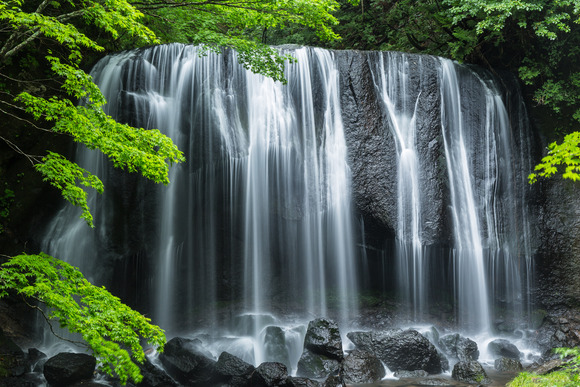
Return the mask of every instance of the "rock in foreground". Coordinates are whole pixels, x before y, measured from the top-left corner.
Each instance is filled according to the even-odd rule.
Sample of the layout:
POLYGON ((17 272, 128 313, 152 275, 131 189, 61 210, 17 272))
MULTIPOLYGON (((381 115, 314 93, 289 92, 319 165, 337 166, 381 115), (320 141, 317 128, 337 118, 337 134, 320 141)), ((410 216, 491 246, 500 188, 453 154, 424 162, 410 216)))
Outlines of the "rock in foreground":
POLYGON ((392 371, 408 371, 423 370, 431 374, 436 374, 441 373, 442 369, 441 358, 434 345, 426 338, 415 330, 407 330, 405 331, 394 330, 390 331, 374 332, 352 332, 346 335, 356 346, 359 349, 365 350, 373 354, 381 360, 392 371))
POLYGON ((47 360, 44 366, 44 375, 47 381, 50 385, 61 386, 70 385, 85 380, 93 379, 93 375, 96 365, 96 360, 92 355, 77 353, 60 353, 47 360))

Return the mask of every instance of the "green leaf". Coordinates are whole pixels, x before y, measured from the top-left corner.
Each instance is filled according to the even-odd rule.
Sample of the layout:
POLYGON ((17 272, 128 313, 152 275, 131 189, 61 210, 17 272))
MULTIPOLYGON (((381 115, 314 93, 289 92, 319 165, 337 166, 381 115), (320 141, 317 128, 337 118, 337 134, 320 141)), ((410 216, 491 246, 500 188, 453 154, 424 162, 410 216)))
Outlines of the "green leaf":
POLYGON ((112 376, 118 376, 124 385, 129 380, 139 383, 142 379, 138 365, 144 361, 145 355, 140 339, 145 340, 161 352, 165 343, 165 336, 163 330, 150 323, 150 319, 131 309, 110 293, 103 287, 97 287, 88 282, 77 268, 43 253, 36 255, 23 254, 13 257, 0 268, 0 297, 6 296, 10 292, 15 292, 45 304, 48 309, 48 319, 57 321, 71 332, 80 334, 97 359, 102 370, 112 376))

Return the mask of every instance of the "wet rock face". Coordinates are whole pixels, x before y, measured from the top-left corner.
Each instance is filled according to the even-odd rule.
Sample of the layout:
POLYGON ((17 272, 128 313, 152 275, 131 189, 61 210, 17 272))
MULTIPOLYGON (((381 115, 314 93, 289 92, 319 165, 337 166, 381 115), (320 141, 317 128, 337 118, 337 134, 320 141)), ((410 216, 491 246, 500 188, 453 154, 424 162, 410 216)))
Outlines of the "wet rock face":
MULTIPOLYGON (((363 215, 372 219, 393 234, 397 224, 397 147, 389 119, 385 111, 384 103, 375 86, 381 69, 377 65, 380 55, 389 55, 389 59, 400 60, 400 53, 366 53, 354 51, 334 52, 341 75, 341 102, 346 140, 349 152, 349 165, 352 170, 352 186, 355 203, 363 215)), ((406 79, 408 95, 408 103, 413 104, 418 101, 417 105, 410 108, 416 110, 418 159, 422 167, 420 179, 422 187, 429 187, 422 190, 429 205, 423 207, 421 216, 427 226, 422 237, 425 243, 430 244, 441 241, 445 232, 445 178, 442 179, 441 158, 443 146, 441 135, 440 114, 440 96, 437 73, 438 61, 433 57, 405 54, 405 67, 410 69, 406 79)))
POLYGON ((470 339, 457 334, 451 334, 442 337, 439 341, 439 345, 442 350, 447 356, 464 361, 477 360, 479 356, 479 351, 477 345, 477 343, 470 339))
POLYGON ((563 305, 577 307, 580 303, 580 282, 577 275, 580 271, 580 215, 580 186, 575 182, 564 180, 558 176, 540 181, 542 189, 541 210, 538 215, 538 223, 540 237, 536 262, 536 273, 538 285, 537 298, 544 308, 549 309, 563 305))
POLYGON ((516 346, 507 340, 503 339, 497 339, 492 341, 488 345, 488 351, 493 355, 499 357, 505 357, 513 359, 518 360, 520 359, 521 353, 516 346))
POLYGON ((575 347, 580 345, 580 311, 561 309, 546 315, 541 326, 536 332, 535 341, 541 351, 545 352, 544 358, 549 358, 554 355, 551 351, 552 348, 565 347, 575 347))
POLYGON ((341 75, 341 103, 343 110, 343 119, 345 130, 345 137, 349 151, 349 166, 351 167, 353 180, 352 185, 354 199, 362 213, 366 214, 380 222, 394 233, 396 222, 396 213, 397 209, 396 198, 396 173, 385 173, 385 171, 396 171, 396 156, 394 139, 384 124, 385 120, 381 112, 382 108, 375 89, 368 58, 364 53, 356 52, 348 52, 344 54, 337 53, 338 64, 341 75), (368 163, 369 158, 377 162, 368 163))
POLYGON ((50 385, 60 386, 69 385, 85 380, 92 379, 96 364, 96 359, 92 356, 86 354, 76 353, 60 353, 47 360, 44 366, 44 376, 50 385))
POLYGON ((381 380, 386 374, 385 370, 378 358, 369 352, 355 349, 344 360, 342 366, 342 374, 346 383, 372 383, 381 380))
POLYGON ((494 368, 499 371, 516 371, 518 372, 523 370, 523 367, 521 363, 517 360, 509 358, 503 357, 502 358, 496 359, 494 363, 494 368))
POLYGON ((207 386, 215 373, 215 361, 210 358, 211 354, 205 353, 199 340, 195 340, 176 337, 167 342, 165 346, 164 351, 159 357, 161 362, 171 377, 185 385, 196 386, 207 386))
POLYGON ((261 387, 269 387, 286 386, 288 375, 287 367, 284 364, 275 362, 264 362, 257 367, 253 373, 250 382, 250 386, 261 387))
POLYGON ((19 376, 23 375, 26 371, 26 355, 18 345, 14 341, 4 334, 0 328, 0 378, 19 376))
POLYGON ((297 375, 305 377, 318 379, 325 378, 330 375, 336 374, 340 369, 340 363, 338 360, 322 355, 316 354, 307 349, 305 349, 298 363, 297 370, 297 375))
POLYGON ((343 359, 342 342, 337 322, 324 318, 320 318, 309 322, 304 342, 304 348, 307 349, 313 353, 328 357, 339 361, 343 359))
POLYGON ((441 357, 432 343, 418 332, 414 330, 408 330, 404 331, 362 332, 352 332, 347 334, 347 337, 355 344, 358 349, 363 349, 377 356, 391 371, 408 371, 423 370, 431 374, 436 374, 441 373, 442 369, 441 357))
POLYGON ((458 381, 464 382, 472 384, 488 384, 491 382, 488 378, 486 373, 481 364, 476 361, 459 361, 454 367, 452 373, 452 378, 458 381))

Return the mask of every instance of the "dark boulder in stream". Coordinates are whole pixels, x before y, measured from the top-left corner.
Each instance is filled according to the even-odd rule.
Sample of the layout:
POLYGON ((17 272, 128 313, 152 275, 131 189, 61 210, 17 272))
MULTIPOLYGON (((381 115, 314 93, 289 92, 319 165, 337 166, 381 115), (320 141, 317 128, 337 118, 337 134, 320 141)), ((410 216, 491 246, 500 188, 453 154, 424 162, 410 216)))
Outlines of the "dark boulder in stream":
POLYGON ((493 355, 500 357, 505 357, 513 359, 518 360, 520 359, 521 353, 515 345, 505 339, 498 339, 491 341, 488 345, 488 351, 493 355))
POLYGON ((372 383, 381 380, 386 374, 384 367, 378 358, 369 352, 361 350, 355 349, 345 358, 342 364, 342 374, 346 383, 372 383))
POLYGON ((79 353, 60 353, 47 360, 44 366, 44 375, 48 383, 55 386, 64 386, 73 384, 85 380, 91 380, 96 367, 96 359, 91 355, 79 353))
POLYGON ((341 363, 337 360, 324 355, 316 354, 307 349, 305 349, 298 363, 297 375, 309 378, 313 378, 318 379, 323 378, 336 373, 340 370, 341 363))
POLYGON ((264 362, 257 367, 251 376, 250 385, 253 387, 270 387, 287 386, 288 370, 284 364, 276 362, 264 362))
POLYGON ((476 361, 461 361, 456 363, 453 369, 452 374, 452 378, 458 381, 464 382, 472 384, 490 384, 491 382, 488 378, 486 373, 484 369, 480 363, 476 361))
POLYGON ((434 345, 426 338, 414 329, 402 331, 362 332, 351 332, 346 335, 358 348, 372 353, 380 359, 392 371, 408 371, 423 370, 431 374, 436 374, 441 373, 442 369, 441 357, 434 345))
POLYGON ((199 340, 176 337, 168 341, 165 346, 164 351, 159 357, 160 361, 167 371, 169 375, 184 385, 193 386, 208 386, 215 372, 215 368, 216 362, 210 358, 211 354, 205 352, 199 340))
POLYGON ((455 334, 450 334, 442 337, 439 341, 439 345, 441 349, 447 356, 464 361, 478 360, 479 356, 479 352, 477 343, 470 339, 464 337, 457 333, 455 334))
POLYGON ((309 322, 304 342, 304 348, 307 349, 316 354, 322 355, 339 361, 343 359, 343 353, 342 342, 337 322, 324 318, 319 318, 309 322))

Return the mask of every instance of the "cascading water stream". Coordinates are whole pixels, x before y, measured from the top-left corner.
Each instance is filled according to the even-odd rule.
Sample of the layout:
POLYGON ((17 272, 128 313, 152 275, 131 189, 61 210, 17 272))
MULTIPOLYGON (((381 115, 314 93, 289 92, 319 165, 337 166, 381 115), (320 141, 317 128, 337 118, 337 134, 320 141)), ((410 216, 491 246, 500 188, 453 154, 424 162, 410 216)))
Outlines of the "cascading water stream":
POLYGON ((503 100, 495 83, 473 71, 458 66, 447 60, 441 60, 442 129, 448 168, 452 218, 454 223, 454 243, 453 258, 457 315, 460 325, 468 331, 491 334, 493 320, 511 319, 522 314, 529 303, 532 273, 529 223, 527 218, 526 191, 526 171, 532 170, 528 159, 522 153, 515 155, 513 151, 517 136, 522 148, 528 143, 521 137, 527 128, 521 123, 511 123, 503 100), (459 71, 463 73, 459 82, 459 71))
POLYGON ((380 56, 378 67, 374 74, 375 84, 382 99, 384 109, 388 122, 388 126, 394 138, 398 157, 397 180, 397 214, 398 220, 396 233, 397 261, 397 278, 404 300, 411 305, 412 317, 415 321, 420 320, 422 315, 425 311, 427 282, 425 277, 424 248, 422 240, 423 222, 421 215, 422 207, 421 191, 425 188, 420 185, 420 168, 416 146, 417 116, 417 104, 421 96, 420 90, 410 88, 410 67, 406 56, 396 53, 387 53, 380 56))
MULTIPOLYGON (((71 206, 65 207, 49 226, 43 249, 54 256, 66 258, 96 283, 106 284, 168 331, 170 336, 204 329, 212 337, 215 351, 227 350, 254 364, 278 359, 294 370, 302 349, 306 320, 328 315, 347 327, 358 314, 360 277, 377 277, 379 273, 361 273, 380 260, 380 273, 394 273, 397 293, 409 307, 404 314, 413 322, 431 322, 433 309, 451 309, 458 327, 467 332, 491 333, 494 319, 520 318, 529 299, 532 251, 526 205, 525 176, 526 167, 524 131, 509 118, 496 82, 468 68, 438 58, 397 53, 356 53, 368 62, 371 73, 365 96, 377 98, 377 107, 366 119, 376 122, 390 142, 386 153, 394 154, 393 163, 384 168, 381 159, 371 160, 383 174, 396 174, 393 204, 394 250, 381 249, 363 239, 372 227, 354 222, 353 177, 347 161, 353 162, 355 141, 371 139, 369 132, 358 138, 353 132, 372 131, 362 119, 353 123, 344 112, 350 89, 341 53, 312 48, 291 50, 298 62, 286 67, 287 86, 247 71, 238 64, 235 51, 200 56, 196 47, 175 44, 111 55, 98 63, 92 75, 108 101, 107 112, 120 121, 148 128, 157 127, 172 138, 188 159, 186 163, 170 168, 170 186, 159 187, 114 169, 98 153, 79 148, 76 158, 80 165, 104 178, 106 189, 102 198, 90 196, 96 231, 89 230, 71 206), (281 361, 272 350, 279 335, 284 337, 288 355, 281 361), (366 257, 368 245, 380 258, 366 257)), ((390 283, 380 283, 385 294, 395 289, 390 283)), ((385 188, 379 184, 365 192, 371 194, 385 188)))
MULTIPOLYGON (((356 276, 349 173, 341 115, 338 72, 330 52, 319 49, 298 49, 292 53, 300 60, 286 70, 287 86, 239 67, 234 51, 200 56, 197 47, 170 45, 108 57, 96 66, 94 78, 108 101, 109 113, 118 119, 137 126, 161 128, 185 153, 188 163, 171 167, 169 187, 137 186, 125 199, 138 204, 145 220, 131 225, 134 240, 151 269, 148 288, 154 296, 150 305, 153 321, 171 332, 195 329, 198 321, 215 329, 237 329, 217 314, 245 313, 252 322, 245 332, 259 341, 265 326, 273 324, 271 313, 287 309, 279 305, 301 303, 302 316, 323 316, 330 313, 345 324, 356 314, 356 276), (229 289, 218 288, 224 272, 230 276, 229 289), (218 304, 226 299, 232 300, 222 312, 218 304)), ((48 250, 58 256, 85 257, 74 264, 95 274, 97 281, 110 281, 112 268, 103 268, 109 274, 86 268, 96 259, 88 254, 65 250, 74 244, 53 225, 48 250)), ((106 237, 116 232, 116 224, 97 224, 97 233, 93 234, 79 221, 74 222, 72 240, 89 240, 98 256, 106 237)), ((83 165, 90 170, 105 162, 91 151, 80 150, 81 157, 91 157, 83 165)), ((100 203, 93 206, 104 219, 101 207, 114 206, 112 197, 107 192, 100 203)), ((259 344, 254 348, 253 361, 257 363, 268 360, 264 349, 259 344)), ((125 184, 123 174, 111 171, 113 186, 115 181, 125 184)), ((69 222, 73 215, 68 210, 54 222, 69 222)), ((106 252, 121 260, 114 247, 106 252)), ((130 218, 116 211, 115 216, 130 218)))
POLYGON ((451 202, 451 209, 454 225, 454 243, 453 258, 456 284, 455 288, 459 314, 459 323, 469 330, 478 332, 490 330, 490 314, 480 221, 476 200, 473 190, 470 150, 466 144, 465 138, 468 128, 464 128, 464 123, 460 91, 454 66, 451 61, 442 60, 441 74, 442 114, 442 127, 446 158, 448 167, 451 202))

